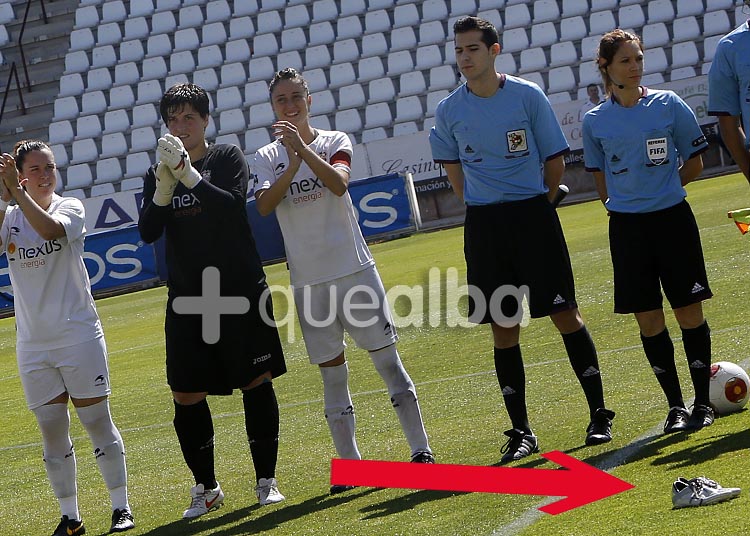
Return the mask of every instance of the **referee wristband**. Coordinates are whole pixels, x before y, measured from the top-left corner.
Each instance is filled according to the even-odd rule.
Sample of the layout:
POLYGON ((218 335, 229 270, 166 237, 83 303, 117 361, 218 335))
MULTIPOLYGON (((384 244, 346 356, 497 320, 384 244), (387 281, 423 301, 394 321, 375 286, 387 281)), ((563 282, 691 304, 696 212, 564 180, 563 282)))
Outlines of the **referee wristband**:
POLYGON ((9 203, 1 199, 0 200, 0 212, 5 212, 7 209, 9 205, 9 203))

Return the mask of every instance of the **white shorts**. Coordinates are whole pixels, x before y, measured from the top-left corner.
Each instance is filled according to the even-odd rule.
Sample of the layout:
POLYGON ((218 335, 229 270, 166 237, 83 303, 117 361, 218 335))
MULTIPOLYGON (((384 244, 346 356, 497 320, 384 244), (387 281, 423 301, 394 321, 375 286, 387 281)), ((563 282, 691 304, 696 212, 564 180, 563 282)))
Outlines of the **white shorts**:
POLYGON ((395 343, 398 339, 383 285, 376 267, 372 265, 359 272, 330 281, 313 285, 308 285, 294 289, 294 298, 303 336, 311 364, 319 364, 327 362, 341 354, 346 346, 344 339, 344 331, 348 332, 359 347, 371 352, 395 343))
POLYGON ((33 410, 45 404, 66 391, 71 397, 80 399, 93 398, 110 395, 110 387, 106 345, 104 337, 98 338, 65 348, 42 351, 17 351, 18 368, 28 407, 33 410))

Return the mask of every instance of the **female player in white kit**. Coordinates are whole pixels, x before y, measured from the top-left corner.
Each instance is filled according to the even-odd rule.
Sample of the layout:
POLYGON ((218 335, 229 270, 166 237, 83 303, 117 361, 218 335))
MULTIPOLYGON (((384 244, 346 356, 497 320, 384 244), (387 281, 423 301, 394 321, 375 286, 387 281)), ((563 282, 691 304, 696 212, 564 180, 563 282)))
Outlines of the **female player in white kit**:
MULTIPOLYGON (((278 120, 272 127, 277 140, 259 149, 255 156, 255 195, 259 212, 265 216, 275 210, 283 236, 298 315, 310 361, 319 366, 323 378, 325 414, 338 455, 346 459, 361 459, 355 438, 355 416, 348 385, 348 366, 344 354, 344 331, 349 332, 359 346, 368 351, 377 370, 385 382, 394 407, 411 449, 411 460, 420 463, 435 463, 424 428, 414 385, 403 366, 395 345, 397 339, 381 280, 357 222, 348 188, 352 151, 351 141, 344 132, 313 129, 309 122, 310 96, 305 79, 294 69, 288 68, 276 73, 270 85, 271 102, 278 120), (357 310, 356 305, 379 304, 378 309, 357 310)), ((333 486, 330 493, 344 491, 347 487, 333 486)))
POLYGON ((709 403, 711 352, 710 329, 703 315, 702 302, 712 296, 708 283, 699 233, 695 218, 687 201, 684 186, 698 177, 703 168, 701 155, 709 146, 692 110, 672 91, 653 90, 640 85, 644 67, 643 45, 636 35, 616 28, 600 39, 597 61, 609 99, 583 116, 583 139, 586 170, 593 172, 600 198, 609 212, 609 236, 614 275, 615 313, 635 315, 646 356, 667 399, 670 408, 664 426, 665 433, 701 428, 713 424, 714 416, 709 403), (669 301, 682 332, 682 340, 695 392, 695 404, 691 414, 685 407, 675 364, 674 347, 665 323, 661 287, 669 301))
POLYGON ((135 527, 128 500, 124 442, 111 417, 108 399, 110 387, 105 340, 90 288, 90 283, 83 259, 85 228, 84 208, 79 199, 55 195, 56 179, 54 156, 45 142, 33 140, 17 142, 12 155, 6 153, 0 156, 0 176, 3 185, 0 206, 0 253, 6 252, 13 291, 17 333, 16 349, 20 375, 28 407, 33 411, 41 431, 45 466, 50 483, 60 506, 62 518, 52 536, 76 536, 86 533, 78 508, 75 455, 69 432, 70 422, 68 400, 72 401, 81 422, 93 443, 96 460, 109 491, 112 504, 112 522, 110 532, 122 532, 135 527), (7 206, 11 199, 15 200, 15 206, 7 206))

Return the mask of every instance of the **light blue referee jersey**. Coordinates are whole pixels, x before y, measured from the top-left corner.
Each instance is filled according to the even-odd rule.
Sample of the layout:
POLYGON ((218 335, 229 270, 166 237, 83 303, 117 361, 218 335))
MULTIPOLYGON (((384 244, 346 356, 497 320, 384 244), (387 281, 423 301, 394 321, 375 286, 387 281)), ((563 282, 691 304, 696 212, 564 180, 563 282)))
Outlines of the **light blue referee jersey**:
MULTIPOLYGON (((742 125, 745 133, 750 133, 750 29, 747 21, 719 40, 709 73, 709 91, 708 114, 715 116, 721 115, 742 116, 742 125)), ((746 146, 750 148, 750 135, 746 140, 746 146)))
POLYGON ((435 126, 431 129, 429 138, 434 160, 440 163, 461 163, 464 174, 464 200, 467 205, 482 205, 527 199, 549 191, 543 180, 543 162, 568 151, 569 147, 547 98, 537 85, 516 77, 503 75, 499 88, 493 96, 486 98, 475 96, 464 83, 437 105, 435 126))
POLYGON ((643 88, 645 94, 634 107, 622 107, 611 98, 587 113, 583 121, 583 142, 586 171, 604 171, 609 198, 605 205, 611 211, 631 213, 651 212, 673 206, 681 202, 686 195, 679 176, 679 156, 685 161, 708 149, 708 144, 691 108, 673 92, 643 88))

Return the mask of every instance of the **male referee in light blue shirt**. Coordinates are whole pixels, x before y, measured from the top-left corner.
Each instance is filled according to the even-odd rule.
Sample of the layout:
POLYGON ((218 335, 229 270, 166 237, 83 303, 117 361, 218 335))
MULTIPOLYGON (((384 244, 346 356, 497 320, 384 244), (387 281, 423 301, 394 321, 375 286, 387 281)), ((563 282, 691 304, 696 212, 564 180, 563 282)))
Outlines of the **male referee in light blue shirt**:
POLYGON ((494 62, 501 49, 497 31, 490 22, 474 17, 463 17, 454 24, 456 63, 467 81, 442 101, 436 109, 436 124, 429 134, 434 160, 443 165, 455 192, 467 205, 464 236, 468 283, 480 291, 469 299, 469 317, 472 322, 491 324, 494 340, 494 358, 498 379, 512 426, 505 434, 509 438, 502 451, 501 463, 517 460, 538 451, 538 441, 529 424, 525 399, 525 377, 520 346, 520 302, 505 295, 509 285, 527 296, 531 317, 549 316, 561 334, 572 366, 583 388, 590 410, 590 423, 587 429, 586 445, 600 444, 611 440, 611 423, 614 413, 605 407, 596 349, 577 308, 573 276, 568 252, 560 222, 550 200, 559 185, 564 169, 563 156, 569 148, 548 100, 538 86, 524 80, 495 72, 494 62))

